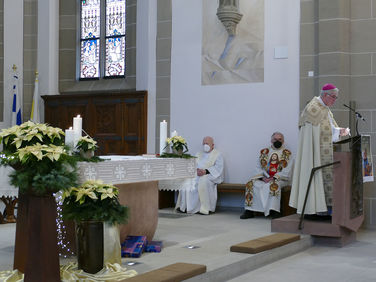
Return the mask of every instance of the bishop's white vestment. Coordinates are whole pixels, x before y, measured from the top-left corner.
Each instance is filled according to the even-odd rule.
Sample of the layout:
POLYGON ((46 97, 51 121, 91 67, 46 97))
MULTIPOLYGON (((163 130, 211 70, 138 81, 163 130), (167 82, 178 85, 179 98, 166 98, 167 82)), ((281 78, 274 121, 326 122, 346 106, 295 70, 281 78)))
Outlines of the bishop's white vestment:
POLYGON ((270 210, 280 211, 281 188, 288 185, 291 175, 292 160, 291 159, 291 152, 287 149, 283 147, 277 149, 271 146, 271 147, 262 149, 258 160, 256 164, 256 175, 252 177, 246 185, 245 198, 245 209, 258 212, 263 212, 265 216, 269 216, 270 210), (264 177, 274 177, 270 182, 265 182, 261 179, 264 177))
POLYGON ((217 197, 217 184, 223 182, 224 176, 224 162, 222 154, 218 150, 214 149, 210 153, 201 152, 197 154, 197 168, 206 169, 211 173, 201 176, 196 176, 193 188, 178 192, 179 194, 175 209, 180 208, 181 211, 185 211, 188 213, 195 213, 199 212, 203 214, 209 214, 209 212, 215 212, 217 197))
MULTIPOLYGON (((307 105, 300 116, 299 125, 299 139, 291 190, 289 205, 297 209, 297 213, 301 213, 302 211, 312 168, 333 162, 333 147, 332 142, 338 141, 340 129, 337 124, 330 110, 323 102, 320 97, 314 97, 307 105)), ((307 214, 313 214, 327 212, 327 206, 332 206, 333 167, 329 166, 321 170, 316 171, 312 181, 304 213, 307 214)))

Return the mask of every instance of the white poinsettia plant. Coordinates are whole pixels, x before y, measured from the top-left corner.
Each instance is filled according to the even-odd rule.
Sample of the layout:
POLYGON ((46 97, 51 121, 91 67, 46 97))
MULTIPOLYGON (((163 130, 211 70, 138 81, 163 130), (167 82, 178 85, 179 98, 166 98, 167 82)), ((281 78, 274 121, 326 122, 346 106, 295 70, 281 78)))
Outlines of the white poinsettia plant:
POLYGON ((166 141, 167 145, 170 145, 172 149, 176 150, 177 151, 187 152, 188 150, 187 143, 185 139, 181 136, 172 136, 174 137, 167 138, 166 141))
POLYGON ((118 188, 110 184, 105 184, 99 180, 89 180, 78 187, 72 187, 68 190, 64 192, 62 197, 64 201, 64 199, 72 196, 75 200, 75 202, 79 202, 79 204, 84 204, 85 200, 89 198, 93 200, 97 200, 100 199, 101 201, 107 198, 112 198, 118 196, 118 188))
MULTIPOLYGON (((0 133, 0 144, 2 141, 4 150, 2 151, 6 156, 13 155, 19 151, 20 149, 24 149, 28 147, 38 146, 42 144, 46 146, 53 145, 49 151, 52 152, 56 149, 59 151, 61 151, 55 147, 64 145, 64 132, 59 128, 49 126, 46 124, 39 124, 29 121, 19 125, 17 125, 7 129, 3 129, 0 133)), ((35 155, 39 160, 44 156, 39 153, 35 155)), ((30 148, 29 151, 35 153, 37 150, 30 148)))
POLYGON ((98 148, 97 143, 94 139, 89 136, 82 136, 78 141, 76 147, 77 150, 82 150, 86 152, 87 151, 94 151, 98 148))
POLYGON ((118 200, 118 195, 119 193, 118 188, 110 184, 106 184, 99 180, 90 180, 77 187, 72 187, 68 190, 64 192, 62 196, 63 200, 63 216, 64 218, 78 221, 91 220, 103 221, 113 223, 122 223, 126 222, 128 215, 128 211, 127 207, 121 205, 118 200))
POLYGON ((75 165, 75 161, 69 157, 65 148, 64 139, 64 133, 60 128, 52 127, 46 124, 40 124, 29 121, 7 129, 3 129, 0 133, 0 141, 3 145, 3 150, 1 153, 1 164, 11 166, 16 170, 10 174, 11 182, 15 187, 19 187, 21 192, 37 194, 43 195, 49 192, 54 192, 65 189, 75 183, 77 176, 72 169, 75 165))

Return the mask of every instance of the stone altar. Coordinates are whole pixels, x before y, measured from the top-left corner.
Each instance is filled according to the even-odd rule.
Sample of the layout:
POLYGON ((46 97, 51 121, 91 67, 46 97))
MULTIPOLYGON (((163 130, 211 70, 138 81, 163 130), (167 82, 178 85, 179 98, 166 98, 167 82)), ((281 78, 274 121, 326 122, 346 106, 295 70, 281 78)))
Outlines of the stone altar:
MULTIPOLYGON (((196 159, 168 158, 163 158, 136 156, 102 156, 106 161, 97 163, 89 162, 81 162, 78 166, 80 183, 89 180, 101 180, 106 183, 110 183, 116 185, 119 189, 119 199, 120 203, 129 207, 130 213, 128 224, 120 226, 120 238, 122 243, 127 235, 146 235, 148 240, 152 240, 158 223, 158 181, 163 180, 189 178, 194 178, 196 174, 196 159)), ((175 190, 180 190, 179 185, 175 190)))

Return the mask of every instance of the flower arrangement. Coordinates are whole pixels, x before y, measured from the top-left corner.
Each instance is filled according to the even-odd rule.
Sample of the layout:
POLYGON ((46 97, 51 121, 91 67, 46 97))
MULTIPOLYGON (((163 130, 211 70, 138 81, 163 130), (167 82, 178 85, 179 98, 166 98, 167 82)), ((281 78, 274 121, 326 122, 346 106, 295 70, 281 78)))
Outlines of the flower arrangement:
POLYGON ((19 188, 22 193, 29 193, 37 195, 44 195, 49 192, 55 192, 68 188, 76 183, 77 175, 74 169, 76 161, 69 156, 64 145, 64 132, 59 128, 52 127, 45 124, 39 124, 29 121, 20 125, 14 126, 8 129, 5 129, 0 132, 0 141, 3 145, 3 149, 1 157, 1 165, 10 165, 16 170, 10 174, 11 184, 19 188))
POLYGON ((98 148, 97 143, 96 141, 89 136, 82 136, 84 137, 80 137, 77 143, 76 148, 77 150, 81 150, 85 152, 88 151, 94 151, 98 148))
POLYGON ((180 152, 183 154, 188 151, 187 143, 185 139, 181 136, 174 136, 166 139, 167 146, 170 145, 173 151, 180 152))
POLYGON ((78 221, 86 221, 90 220, 107 222, 112 224, 121 223, 126 223, 128 218, 128 207, 120 205, 118 198, 118 190, 115 186, 98 181, 89 180, 78 187, 72 187, 63 193, 63 218, 78 221))

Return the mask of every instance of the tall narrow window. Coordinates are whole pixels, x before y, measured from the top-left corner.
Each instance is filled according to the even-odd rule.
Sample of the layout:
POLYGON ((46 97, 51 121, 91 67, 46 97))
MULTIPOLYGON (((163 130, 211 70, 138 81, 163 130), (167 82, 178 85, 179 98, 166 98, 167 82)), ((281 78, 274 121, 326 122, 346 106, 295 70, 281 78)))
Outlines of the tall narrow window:
POLYGON ((99 58, 100 60, 100 0, 82 0, 81 3, 81 51, 80 78, 100 78, 99 58))
POLYGON ((106 0, 106 41, 105 64, 105 77, 121 76, 125 76, 125 34, 126 30, 125 19, 125 0, 106 0))
POLYGON ((97 79, 101 77, 124 77, 125 73, 125 46, 126 38, 125 34, 126 30, 126 0, 81 0, 81 10, 80 61, 80 79, 97 79))

